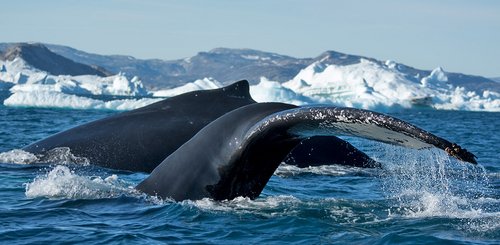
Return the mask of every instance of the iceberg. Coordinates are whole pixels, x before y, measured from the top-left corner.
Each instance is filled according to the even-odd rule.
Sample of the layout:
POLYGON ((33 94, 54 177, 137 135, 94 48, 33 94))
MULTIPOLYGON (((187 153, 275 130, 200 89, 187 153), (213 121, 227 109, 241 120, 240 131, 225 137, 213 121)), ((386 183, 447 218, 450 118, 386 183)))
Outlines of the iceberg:
POLYGON ((389 68, 378 63, 364 59, 360 63, 349 65, 327 65, 320 62, 316 62, 302 70, 291 80, 282 84, 286 87, 294 89, 297 92, 309 97, 321 99, 325 103, 332 103, 341 106, 353 107, 367 109, 388 108, 396 106, 401 107, 408 108, 412 107, 411 101, 415 98, 427 97, 430 91, 421 88, 420 84, 417 84, 406 79, 404 74, 400 74, 391 69, 395 64, 389 64, 389 68))
POLYGON ((193 82, 187 83, 184 85, 170 89, 161 90, 155 91, 152 93, 154 97, 170 97, 189 92, 199 90, 216 89, 222 87, 222 84, 212 78, 202 78, 204 79, 200 79, 193 82))
POLYGON ((25 92, 48 91, 58 92, 67 94, 84 95, 107 95, 130 96, 147 96, 149 93, 144 87, 140 79, 135 76, 129 79, 122 72, 116 75, 105 77, 101 77, 93 75, 81 75, 77 76, 61 75, 55 76, 43 71, 38 70, 29 66, 21 58, 16 58, 12 61, 0 61, 1 68, 0 75, 0 80, 4 85, 1 87, 10 87, 11 92, 25 92), (11 86, 7 86, 8 82, 11 86))
POLYGON ((90 98, 87 96, 100 96, 104 95, 113 96, 124 96, 143 97, 149 94, 138 77, 127 78, 125 74, 121 73, 111 76, 105 77, 101 77, 93 75, 81 75, 77 76, 61 75, 52 75, 29 66, 25 61, 20 58, 16 58, 11 61, 0 61, 0 89, 9 89, 12 94, 2 103, 6 106, 30 107, 68 108, 75 109, 95 109, 118 110, 129 110, 137 108, 159 101, 159 99, 145 98, 138 98, 122 99, 107 101, 90 98))
MULTIPOLYGON (((440 66, 426 76, 406 72, 404 66, 390 60, 383 62, 361 58, 359 62, 346 65, 329 64, 320 60, 301 70, 295 77, 288 81, 272 81, 262 76, 258 84, 250 86, 250 93, 257 102, 281 102, 299 105, 310 104, 332 104, 338 106, 361 108, 387 112, 404 108, 423 108, 446 110, 488 111, 500 112, 500 93, 493 91, 469 91, 462 87, 452 85, 449 81, 449 74, 440 66)), ((148 92, 137 77, 129 79, 122 73, 107 77, 100 77, 91 75, 73 76, 61 75, 55 76, 28 66, 19 58, 12 61, 0 61, 0 89, 9 89, 12 95, 3 102, 5 106, 45 107, 85 109, 130 110, 159 101, 161 98, 140 98, 148 96, 167 98, 191 91, 220 88, 223 84, 212 78, 204 78, 173 88, 148 92), (109 101, 94 99, 95 95, 132 96, 137 98, 120 99, 109 101)))
POLYGON ((54 108, 81 109, 116 110, 122 111, 131 110, 142 107, 161 100, 162 99, 156 98, 121 99, 117 100, 106 101, 80 96, 51 91, 26 92, 22 91, 13 94, 3 102, 5 106, 20 107, 31 107, 54 108))
POLYGON ((342 106, 383 111, 390 111, 394 108, 405 108, 426 107, 435 109, 454 110, 489 111, 500 112, 500 93, 486 90, 481 94, 472 91, 468 91, 462 87, 455 87, 449 83, 447 74, 442 67, 436 68, 427 76, 421 78, 413 77, 399 70, 399 64, 390 60, 383 63, 365 59, 361 59, 359 63, 348 65, 337 65, 325 64, 320 61, 314 63, 300 71, 293 79, 282 84, 284 88, 289 88, 298 94, 317 102, 342 106))
POLYGON ((423 87, 430 88, 436 90, 448 90, 448 89, 452 88, 452 86, 446 83, 448 82, 448 78, 444 70, 441 67, 437 67, 439 68, 434 69, 429 76, 424 77, 421 79, 421 83, 423 87))
POLYGON ((271 81, 264 77, 262 77, 260 83, 256 85, 250 86, 250 93, 252 97, 255 101, 260 102, 280 102, 293 104, 297 105, 310 104, 320 103, 320 100, 315 100, 297 93, 291 89, 285 87, 280 83, 275 81, 271 81))

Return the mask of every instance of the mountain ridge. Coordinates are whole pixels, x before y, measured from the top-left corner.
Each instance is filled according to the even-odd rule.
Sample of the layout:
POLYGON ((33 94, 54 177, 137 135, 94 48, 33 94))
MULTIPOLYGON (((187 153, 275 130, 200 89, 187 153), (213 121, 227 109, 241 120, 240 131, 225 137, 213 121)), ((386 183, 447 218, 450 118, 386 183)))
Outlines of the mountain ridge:
MULTIPOLYGON (((326 65, 332 65, 345 66, 359 63, 362 59, 381 64, 386 64, 393 61, 381 61, 373 58, 342 53, 331 50, 326 51, 314 58, 296 58, 275 53, 249 49, 215 48, 209 51, 202 51, 193 56, 187 58, 171 60, 153 59, 138 59, 134 57, 125 55, 102 55, 89 53, 67 46, 51 44, 42 44, 54 53, 75 62, 90 66, 95 65, 102 67, 111 73, 123 72, 130 76, 139 76, 147 88, 154 89, 172 88, 205 77, 212 77, 223 84, 227 84, 236 80, 245 79, 249 80, 251 84, 257 84, 262 76, 271 80, 283 83, 292 79, 302 70, 316 62, 320 62, 326 65)), ((453 85, 465 87, 472 91, 492 90, 500 92, 500 83, 487 78, 459 73, 447 72, 449 80, 453 85)), ((418 69, 404 64, 392 62, 394 68, 406 74, 407 78, 419 83, 419 79, 430 75, 432 71, 418 69)), ((0 43, 0 51, 4 50, 13 45, 12 43, 0 43)))
POLYGON ((79 63, 51 51, 45 46, 39 43, 18 43, 10 46, 4 50, 0 55, 0 60, 11 61, 19 57, 21 58, 33 67, 37 69, 45 71, 53 75, 95 75, 103 77, 111 75, 112 74, 96 65, 90 65, 79 63))

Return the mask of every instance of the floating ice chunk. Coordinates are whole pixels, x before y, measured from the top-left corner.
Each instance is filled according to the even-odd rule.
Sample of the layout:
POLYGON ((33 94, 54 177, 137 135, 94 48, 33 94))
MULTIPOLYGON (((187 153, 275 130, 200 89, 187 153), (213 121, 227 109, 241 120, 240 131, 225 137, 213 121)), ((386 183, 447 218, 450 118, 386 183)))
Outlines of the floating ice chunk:
POLYGON ((4 68, 0 72, 0 80, 7 83, 12 83, 13 88, 12 92, 23 91, 48 91, 61 92, 69 94, 86 95, 109 95, 132 96, 144 96, 148 95, 148 91, 144 87, 141 81, 138 77, 128 78, 122 73, 113 76, 105 77, 101 77, 93 75, 85 75, 77 76, 61 75, 57 76, 51 75, 46 72, 38 70, 29 66, 21 58, 17 58, 12 61, 0 61, 0 65, 4 68))
POLYGON ((446 73, 441 67, 437 67, 432 71, 430 75, 425 77, 421 79, 421 82, 422 86, 431 88, 435 89, 442 88, 447 89, 451 87, 447 85, 448 78, 446 74, 446 73))
POLYGON ((373 61, 361 59, 359 63, 348 65, 328 65, 317 63, 313 64, 299 72, 295 78, 283 84, 283 86, 293 89, 295 92, 314 99, 321 99, 321 103, 332 103, 337 105, 370 109, 390 108, 394 106, 405 107, 412 107, 411 101, 414 98, 426 97, 428 93, 419 88, 420 85, 406 79, 404 75, 383 65, 373 61))
POLYGON ((121 73, 113 77, 112 84, 106 87, 104 94, 117 95, 141 96, 144 96, 148 94, 142 83, 139 78, 135 76, 131 79, 126 78, 124 74, 121 73))
POLYGON ((34 107, 57 108, 84 109, 96 109, 119 110, 130 110, 142 107, 161 100, 161 99, 144 98, 140 99, 125 99, 108 101, 104 101, 80 96, 61 93, 50 91, 40 91, 38 92, 16 92, 4 101, 4 105, 8 106, 25 107, 34 107))
POLYGON ((162 90, 157 91, 153 92, 153 96, 156 97, 170 97, 189 92, 199 90, 216 89, 222 87, 222 85, 216 80, 212 78, 203 78, 190 83, 188 83, 178 87, 170 89, 162 90))
POLYGON ((463 87, 458 87, 453 90, 446 93, 439 94, 435 95, 438 102, 433 104, 434 109, 453 110, 482 111, 500 112, 500 93, 493 92, 489 91, 484 91, 481 95, 475 94, 477 93, 470 91, 466 91, 463 87))
POLYGON ((259 84, 250 87, 250 92, 252 97, 258 102, 281 102, 294 104, 298 105, 315 103, 319 102, 307 97, 296 93, 292 90, 283 86, 279 82, 271 81, 263 77, 259 84))

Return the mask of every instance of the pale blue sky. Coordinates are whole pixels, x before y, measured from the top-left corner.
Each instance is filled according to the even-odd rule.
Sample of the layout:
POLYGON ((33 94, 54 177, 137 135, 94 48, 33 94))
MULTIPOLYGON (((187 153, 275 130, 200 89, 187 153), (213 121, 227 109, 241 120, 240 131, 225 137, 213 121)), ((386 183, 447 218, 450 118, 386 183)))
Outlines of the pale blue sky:
POLYGON ((326 50, 330 50, 373 57, 381 60, 390 59, 423 69, 432 69, 441 65, 445 70, 492 77, 500 76, 500 0, 421 0, 411 1, 399 0, 347 1, 319 0, 265 0, 239 1, 233 0, 205 1, 185 0, 179 1, 153 0, 9 0, 0 2, 0 42, 34 41, 66 45, 89 52, 104 54, 121 54, 144 58, 176 59, 192 56, 198 52, 220 47, 259 49, 297 57, 314 57, 326 50))

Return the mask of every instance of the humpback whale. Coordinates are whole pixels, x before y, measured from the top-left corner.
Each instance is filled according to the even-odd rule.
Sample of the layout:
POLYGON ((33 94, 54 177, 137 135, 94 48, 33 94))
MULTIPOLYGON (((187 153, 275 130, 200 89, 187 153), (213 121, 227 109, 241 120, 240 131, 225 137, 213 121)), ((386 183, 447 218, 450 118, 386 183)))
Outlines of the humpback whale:
MULTIPOLYGON (((113 169, 133 171, 150 172, 172 153, 208 124, 226 113, 243 106, 256 103, 251 97, 249 91, 249 83, 243 80, 219 89, 190 92, 166 99, 147 106, 84 124, 56 134, 24 147, 23 150, 42 156, 54 149, 66 146, 74 156, 87 158, 91 164, 113 169)), ((292 152, 285 162, 302 167, 321 164, 340 164, 364 167, 373 167, 377 166, 368 156, 347 142, 330 135, 327 139, 313 137, 305 140, 292 152), (308 158, 305 153, 314 149, 314 158, 308 158), (331 148, 337 149, 332 153, 331 148)))
POLYGON ((195 200, 205 198, 220 200, 232 199, 239 196, 257 198, 278 166, 288 153, 304 139, 314 136, 346 135, 361 137, 395 145, 418 149, 436 147, 445 151, 450 155, 460 160, 476 164, 474 155, 456 144, 434 135, 406 122, 390 116, 366 110, 323 106, 315 107, 301 107, 280 103, 258 103, 248 105, 234 110, 213 121, 161 162, 146 179, 136 186, 139 191, 165 199, 170 198, 177 201, 188 199, 195 200))
POLYGON ((314 136, 302 140, 296 147, 292 149, 291 153, 287 155, 283 161, 284 162, 290 165, 294 165, 300 168, 304 168, 312 166, 328 165, 333 164, 366 168, 372 168, 381 167, 381 164, 372 159, 366 154, 353 146, 353 145, 346 141, 334 136, 314 136))
POLYGON ((33 143, 23 148, 25 151, 42 155, 53 148, 68 147, 73 155, 87 158, 91 164, 113 169, 133 171, 150 172, 169 155, 206 125, 227 112, 245 105, 256 103, 250 96, 248 82, 240 81, 224 88, 212 90, 194 91, 160 101, 144 107, 114 115, 78 126, 33 143))

